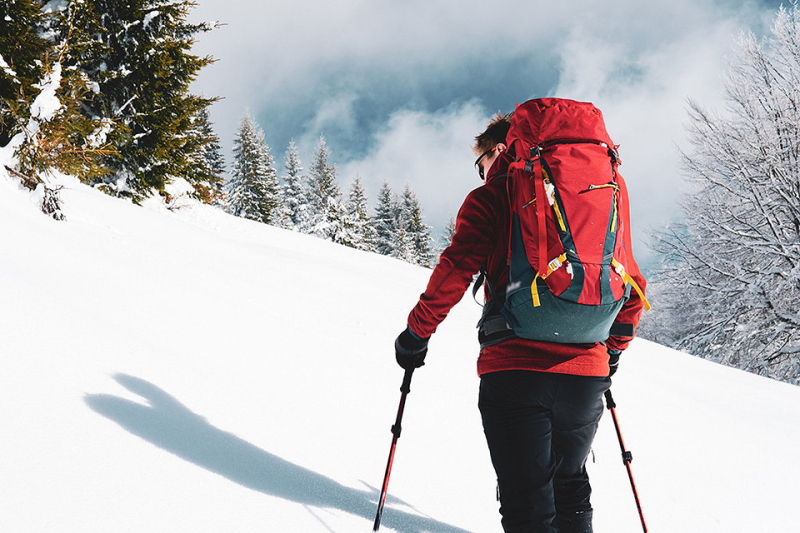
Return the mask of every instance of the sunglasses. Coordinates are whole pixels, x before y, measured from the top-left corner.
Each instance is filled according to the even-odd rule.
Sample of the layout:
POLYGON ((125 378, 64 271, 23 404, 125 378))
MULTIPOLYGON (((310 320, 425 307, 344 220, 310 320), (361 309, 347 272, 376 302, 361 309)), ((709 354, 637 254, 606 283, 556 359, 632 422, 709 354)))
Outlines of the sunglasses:
POLYGON ((486 151, 479 156, 476 160, 474 164, 478 172, 480 178, 483 182, 485 179, 484 174, 484 170, 480 163, 483 158, 497 149, 497 145, 495 147, 486 151))

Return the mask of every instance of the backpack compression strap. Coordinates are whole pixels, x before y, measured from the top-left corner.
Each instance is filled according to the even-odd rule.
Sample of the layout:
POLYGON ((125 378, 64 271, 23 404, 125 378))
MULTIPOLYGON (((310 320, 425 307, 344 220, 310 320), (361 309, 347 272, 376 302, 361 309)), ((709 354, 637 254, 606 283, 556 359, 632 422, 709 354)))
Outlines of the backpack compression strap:
POLYGON ((546 179, 547 175, 542 165, 540 147, 533 147, 531 151, 531 159, 526 161, 517 161, 509 165, 509 169, 519 169, 533 174, 535 199, 547 199, 547 203, 539 201, 536 209, 537 223, 537 238, 538 238, 536 275, 531 285, 532 302, 534 307, 540 306, 537 284, 538 279, 545 279, 562 265, 566 260, 565 253, 549 262, 547 260, 547 241, 546 210, 548 205, 553 208, 560 227, 566 231, 562 216, 555 199, 555 190, 553 185, 546 179))
MULTIPOLYGON (((546 255, 547 251, 546 207, 547 203, 542 200, 537 207, 537 220, 538 248, 537 252, 538 260, 537 270, 539 274, 546 271, 547 263, 546 255)), ((542 170, 541 158, 537 157, 533 162, 533 166, 535 193, 536 197, 543 200, 547 198, 542 170)))
POLYGON ((616 259, 612 259, 612 266, 618 274, 622 277, 625 282, 630 284, 637 293, 642 301, 645 309, 649 311, 652 309, 642 290, 636 282, 625 270, 624 266, 617 261, 616 259))

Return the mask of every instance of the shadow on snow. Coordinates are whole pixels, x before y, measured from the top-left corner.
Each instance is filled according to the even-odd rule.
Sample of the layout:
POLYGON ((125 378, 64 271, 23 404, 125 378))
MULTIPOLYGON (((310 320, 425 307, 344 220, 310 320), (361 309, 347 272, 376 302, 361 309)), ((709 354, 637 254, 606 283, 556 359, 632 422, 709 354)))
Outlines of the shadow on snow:
MULTIPOLYGON (((213 426, 161 389, 142 379, 120 373, 114 377, 124 387, 147 400, 149 405, 144 405, 111 395, 101 394, 86 395, 85 401, 92 410, 115 422, 131 433, 183 459, 217 474, 245 487, 307 506, 338 509, 373 521, 376 512, 378 495, 376 490, 364 491, 344 486, 329 478, 283 459, 213 426)), ((406 533, 465 533, 465 530, 425 517, 387 508, 382 519, 382 525, 406 533)))

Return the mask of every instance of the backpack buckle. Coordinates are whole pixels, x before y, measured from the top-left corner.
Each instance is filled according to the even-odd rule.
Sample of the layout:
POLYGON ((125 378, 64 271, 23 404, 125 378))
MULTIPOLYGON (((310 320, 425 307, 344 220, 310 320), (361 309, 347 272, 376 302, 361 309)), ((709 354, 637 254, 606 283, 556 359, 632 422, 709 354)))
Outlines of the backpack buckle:
POLYGON ((615 147, 609 147, 608 150, 608 154, 611 158, 612 160, 612 164, 617 165, 621 165, 622 163, 621 159, 618 152, 615 147))
POLYGON ((538 144, 530 148, 529 155, 529 159, 525 161, 525 166, 524 170, 527 172, 533 173, 533 162, 541 157, 541 148, 538 144))

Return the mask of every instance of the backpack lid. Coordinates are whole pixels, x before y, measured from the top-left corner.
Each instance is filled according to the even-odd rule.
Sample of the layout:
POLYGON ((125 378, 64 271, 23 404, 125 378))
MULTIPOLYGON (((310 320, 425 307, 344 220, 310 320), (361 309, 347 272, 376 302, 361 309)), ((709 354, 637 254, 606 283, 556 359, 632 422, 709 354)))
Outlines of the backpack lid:
POLYGON ((609 148, 616 148, 606 130, 601 111, 590 103, 558 98, 543 98, 530 100, 518 106, 514 112, 507 138, 507 145, 514 148, 515 154, 519 157, 525 157, 532 147, 541 146, 559 142, 586 142, 603 143, 609 148))

